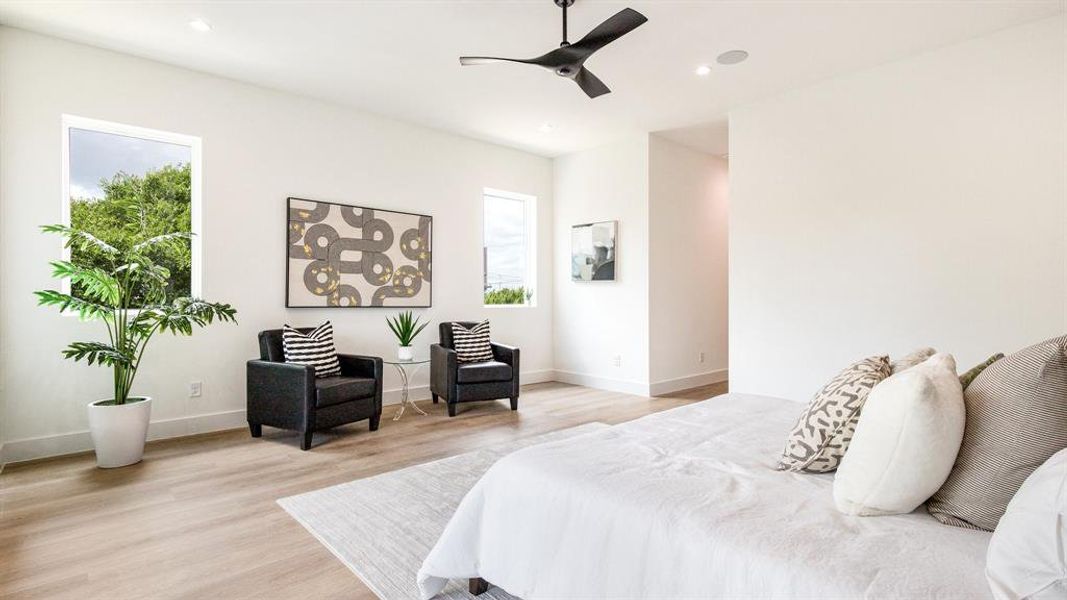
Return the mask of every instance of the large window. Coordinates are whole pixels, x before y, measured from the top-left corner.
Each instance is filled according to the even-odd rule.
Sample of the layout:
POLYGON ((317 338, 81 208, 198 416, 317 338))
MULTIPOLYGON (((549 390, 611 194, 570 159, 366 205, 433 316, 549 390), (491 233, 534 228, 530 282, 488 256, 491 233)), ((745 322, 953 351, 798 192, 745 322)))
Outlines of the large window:
MULTIPOLYGON (((199 138, 71 116, 63 116, 64 152, 64 181, 63 206, 65 222, 117 247, 130 246, 140 240, 167 233, 193 232, 193 239, 153 250, 152 259, 169 272, 167 297, 199 296, 199 262, 199 180, 200 142, 199 138)), ((110 270, 109 255, 95 252, 91 247, 70 249, 70 259, 110 270)), ((71 293, 79 297, 80 290, 75 286, 71 293)))
POLYGON ((483 274, 484 303, 488 306, 503 305, 517 305, 534 306, 536 299, 536 197, 487 189, 484 192, 483 274))

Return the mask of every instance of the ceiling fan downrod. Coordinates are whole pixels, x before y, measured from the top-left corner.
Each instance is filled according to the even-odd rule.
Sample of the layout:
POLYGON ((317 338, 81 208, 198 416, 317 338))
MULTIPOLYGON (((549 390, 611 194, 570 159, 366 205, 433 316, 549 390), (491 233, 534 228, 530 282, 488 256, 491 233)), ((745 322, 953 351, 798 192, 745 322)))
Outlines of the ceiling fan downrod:
POLYGON ((554 0, 554 3, 562 9, 562 40, 559 47, 564 47, 570 45, 568 39, 567 12, 568 7, 572 5, 575 0, 554 0))

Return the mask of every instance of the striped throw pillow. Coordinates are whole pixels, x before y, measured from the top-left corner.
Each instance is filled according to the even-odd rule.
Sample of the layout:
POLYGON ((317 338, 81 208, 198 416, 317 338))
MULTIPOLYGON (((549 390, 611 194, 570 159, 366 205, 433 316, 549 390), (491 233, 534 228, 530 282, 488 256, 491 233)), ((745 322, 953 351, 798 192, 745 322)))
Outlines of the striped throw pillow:
POLYGON ((1029 475, 1052 456, 1067 446, 1067 335, 1037 344, 995 361, 978 375, 965 391, 966 421, 964 437, 954 466, 947 480, 928 502, 928 511, 942 523, 971 529, 994 530, 1012 498, 1029 475))
POLYGON ((485 320, 475 325, 469 329, 457 323, 452 323, 453 341, 453 347, 457 354, 458 363, 465 363, 484 362, 494 360, 491 346, 489 321, 485 320))
POLYGON ((341 371, 334 344, 332 323, 327 321, 305 334, 286 324, 283 329, 283 350, 286 362, 315 367, 316 377, 323 377, 340 375, 341 371))

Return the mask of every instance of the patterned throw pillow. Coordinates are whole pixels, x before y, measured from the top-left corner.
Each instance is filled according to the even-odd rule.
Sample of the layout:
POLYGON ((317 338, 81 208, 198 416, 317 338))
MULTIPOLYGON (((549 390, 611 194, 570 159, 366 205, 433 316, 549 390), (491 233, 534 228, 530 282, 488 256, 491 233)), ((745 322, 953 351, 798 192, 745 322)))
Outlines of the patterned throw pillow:
POLYGON ((316 377, 323 377, 340 375, 341 371, 334 344, 332 324, 327 321, 306 334, 304 334, 286 324, 283 329, 283 350, 286 362, 315 367, 316 377))
POLYGON ((1005 511, 1008 503, 1029 475, 1058 451, 1067 447, 1067 336, 1061 336, 1029 347, 996 361, 978 375, 964 393, 967 417, 963 441, 953 469, 945 483, 928 502, 928 511, 942 523, 973 529, 994 530, 1005 511))
POLYGON ((493 360, 493 355, 491 346, 489 321, 485 320, 469 329, 457 323, 452 323, 453 339, 453 347, 457 354, 457 359, 459 363, 487 362, 493 360))
POLYGON ((817 393, 790 433, 778 469, 799 472, 823 473, 835 470, 845 453, 854 433, 862 407, 872 388, 890 375, 890 364, 888 356, 875 356, 856 362, 841 372, 817 393))
POLYGON ((977 378, 979 374, 995 362, 1005 356, 1003 353, 997 353, 985 361, 973 367, 959 377, 961 385, 964 390, 977 378))

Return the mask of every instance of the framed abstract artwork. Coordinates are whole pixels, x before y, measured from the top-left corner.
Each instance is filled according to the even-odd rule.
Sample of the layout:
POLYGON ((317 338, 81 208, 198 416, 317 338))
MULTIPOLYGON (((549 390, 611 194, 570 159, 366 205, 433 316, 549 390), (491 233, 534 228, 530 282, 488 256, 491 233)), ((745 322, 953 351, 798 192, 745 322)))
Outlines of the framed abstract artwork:
POLYGON ((431 307, 432 301, 432 216, 310 200, 290 197, 287 201, 287 241, 286 308, 329 307, 431 307))
POLYGON ((616 243, 617 221, 606 221, 572 226, 571 240, 572 244, 572 257, 571 264, 573 281, 615 281, 617 248, 616 243))

